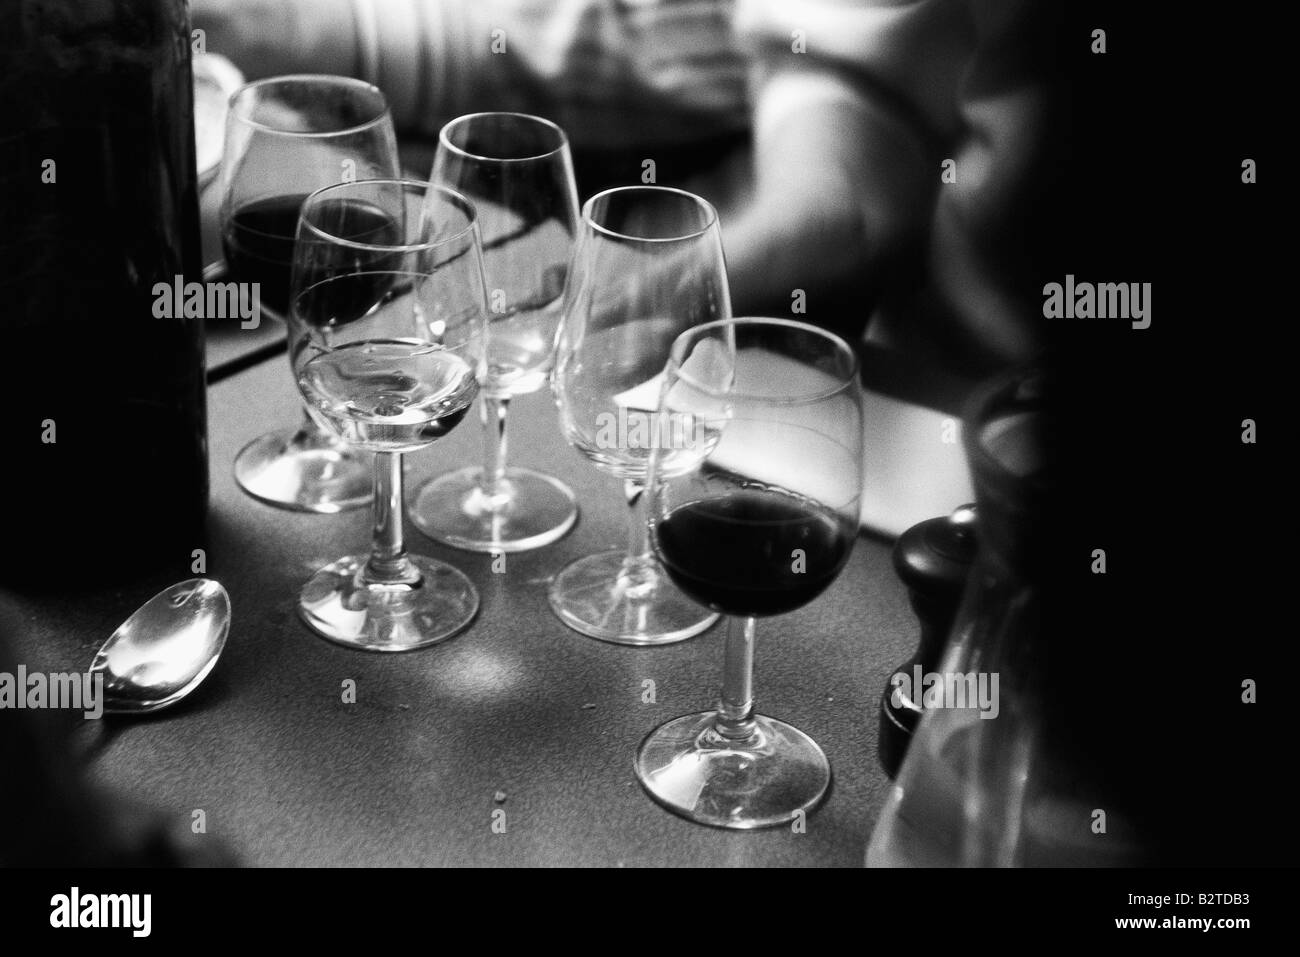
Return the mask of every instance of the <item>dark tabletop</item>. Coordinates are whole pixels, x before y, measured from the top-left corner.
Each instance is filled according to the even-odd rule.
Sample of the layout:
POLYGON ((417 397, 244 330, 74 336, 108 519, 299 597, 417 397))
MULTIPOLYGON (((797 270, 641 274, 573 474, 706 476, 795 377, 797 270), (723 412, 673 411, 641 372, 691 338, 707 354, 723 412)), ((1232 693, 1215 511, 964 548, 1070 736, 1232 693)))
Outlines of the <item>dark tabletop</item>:
MULTIPOLYGON (((548 578, 574 558, 625 542, 626 515, 619 488, 562 442, 549 392, 521 398, 511 407, 511 461, 559 474, 576 490, 582 512, 577 529, 549 548, 509 557, 505 573, 493 574, 491 557, 443 549, 408 526, 408 547, 454 563, 472 578, 483 597, 479 620, 459 637, 430 649, 392 656, 354 652, 317 639, 295 616, 299 586, 322 564, 368 545, 369 512, 322 516, 276 510, 248 498, 234 485, 230 463, 243 444, 272 427, 297 421, 298 401, 283 354, 216 381, 209 393, 211 510, 206 573, 222 581, 232 597, 233 617, 227 648, 215 671, 187 703, 152 719, 79 729, 80 737, 99 735, 89 757, 96 780, 152 803, 188 832, 193 810, 204 810, 208 834, 227 842, 245 862, 260 865, 859 865, 887 783, 875 756, 878 698, 888 672, 911 653, 917 633, 903 587, 889 567, 889 544, 863 536, 841 578, 810 607, 759 624, 755 677, 758 710, 791 722, 817 739, 833 764, 833 791, 798 834, 787 828, 744 833, 715 830, 679 819, 650 802, 633 776, 632 757, 641 737, 667 718, 711 707, 720 681, 723 625, 683 644, 642 650, 606 644, 572 633, 553 616, 545 599, 548 578), (356 704, 341 701, 346 679, 356 682, 356 704), (495 809, 505 809, 505 833, 492 830, 495 809), (642 701, 647 679, 654 682, 654 703, 642 701)), ((149 581, 71 602, 0 597, 29 627, 24 649, 28 670, 84 670, 97 644, 163 581, 149 581)), ((434 472, 476 462, 482 442, 475 417, 433 447, 408 457, 408 488, 434 472)))

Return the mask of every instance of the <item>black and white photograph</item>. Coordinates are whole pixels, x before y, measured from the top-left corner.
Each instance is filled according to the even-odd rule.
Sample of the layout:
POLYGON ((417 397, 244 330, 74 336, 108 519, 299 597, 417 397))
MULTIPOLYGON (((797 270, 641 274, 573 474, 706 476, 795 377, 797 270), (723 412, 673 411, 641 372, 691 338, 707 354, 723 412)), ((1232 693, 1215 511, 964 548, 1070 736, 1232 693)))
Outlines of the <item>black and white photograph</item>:
MULTIPOLYGON (((0 422, 0 863, 25 891, 0 902, 0 927, 105 940, 180 939, 202 899, 286 884, 266 872, 295 868, 298 894, 335 896, 336 878, 310 871, 364 867, 377 901, 410 885, 395 869, 760 870, 835 869, 831 887, 911 921, 977 914, 1009 942, 1021 935, 1247 935, 1276 923, 1294 857, 1294 809, 1280 809, 1295 752, 1290 595, 1292 514, 1268 447, 1286 444, 1291 223, 1283 208, 1286 34, 1256 3, 1215 12, 1051 0, 0 0, 0 422)), ((713 892, 617 889, 612 892, 709 908, 713 892)), ((250 905, 278 921, 292 898, 250 905)))

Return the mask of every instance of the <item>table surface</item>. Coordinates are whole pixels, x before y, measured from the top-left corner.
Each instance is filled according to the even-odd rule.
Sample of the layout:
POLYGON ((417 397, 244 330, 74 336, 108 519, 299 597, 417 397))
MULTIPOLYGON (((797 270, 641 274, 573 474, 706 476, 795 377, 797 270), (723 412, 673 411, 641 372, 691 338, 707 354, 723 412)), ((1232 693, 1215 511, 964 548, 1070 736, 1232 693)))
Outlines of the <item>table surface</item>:
MULTIPOLYGON (((520 398, 511 405, 511 461, 560 475, 577 493, 582 515, 574 532, 548 548, 508 557, 504 572, 494 573, 492 557, 444 549, 407 524, 408 548, 455 563, 482 593, 481 615, 467 632, 437 647, 399 655, 357 653, 316 638, 296 617, 294 600, 313 570, 347 552, 364 552, 370 530, 367 510, 326 517, 278 510, 249 499, 234 484, 230 465, 241 446, 268 428, 297 421, 298 400, 282 354, 217 381, 209 391, 211 495, 206 572, 227 586, 234 610, 228 644, 219 665, 189 701, 152 719, 118 722, 90 758, 93 778, 170 811, 187 831, 193 810, 204 810, 208 833, 223 839, 245 863, 260 865, 859 865, 888 783, 876 757, 877 707, 886 676, 914 648, 917 627, 883 541, 862 536, 838 581, 813 604, 759 624, 755 677, 758 709, 807 731, 821 744, 833 766, 833 790, 802 831, 727 832, 693 824, 662 810, 643 793, 632 772, 632 755, 643 736, 667 718, 711 707, 720 681, 723 625, 678 645, 641 650, 602 643, 570 631, 549 611, 546 582, 571 559, 625 543, 626 509, 618 486, 563 443, 549 392, 520 398), (356 703, 343 703, 344 681, 356 682, 356 703), (504 810, 505 832, 492 829, 497 809, 504 810)), ((68 603, 0 595, 30 627, 24 649, 28 670, 79 671, 118 622, 167 580, 188 577, 189 554, 177 558, 174 574, 68 603)), ((408 492, 427 475, 478 461, 482 442, 475 417, 449 436, 408 459, 408 492)))

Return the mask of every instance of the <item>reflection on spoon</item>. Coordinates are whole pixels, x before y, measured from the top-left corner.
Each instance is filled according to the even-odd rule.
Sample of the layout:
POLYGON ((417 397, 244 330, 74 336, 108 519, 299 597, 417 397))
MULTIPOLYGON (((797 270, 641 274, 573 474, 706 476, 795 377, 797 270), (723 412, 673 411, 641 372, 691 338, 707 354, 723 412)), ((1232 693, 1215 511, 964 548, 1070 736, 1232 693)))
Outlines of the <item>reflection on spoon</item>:
POLYGON ((197 687, 213 668, 226 642, 231 614, 229 596, 222 585, 211 579, 195 578, 169 586, 140 607, 113 634, 98 651, 91 665, 91 675, 103 674, 104 713, 143 714, 174 705, 197 687))

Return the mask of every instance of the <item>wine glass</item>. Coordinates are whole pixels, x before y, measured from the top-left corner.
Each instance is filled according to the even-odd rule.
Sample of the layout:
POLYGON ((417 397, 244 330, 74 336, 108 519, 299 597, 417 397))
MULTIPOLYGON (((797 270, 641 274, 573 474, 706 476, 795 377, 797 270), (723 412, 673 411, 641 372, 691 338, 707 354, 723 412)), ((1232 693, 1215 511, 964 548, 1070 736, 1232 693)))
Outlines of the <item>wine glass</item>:
POLYGON ((518 552, 546 545, 564 535, 578 518, 574 493, 558 479, 532 470, 507 466, 506 421, 510 398, 542 389, 550 374, 567 270, 578 219, 577 195, 567 139, 559 126, 538 117, 515 113, 478 113, 457 118, 442 128, 430 180, 460 191, 474 203, 478 213, 490 307, 486 360, 480 391, 485 447, 484 466, 461 469, 429 479, 419 490, 409 511, 414 524, 428 536, 458 548, 494 553, 518 552))
MULTIPOLYGON (((396 141, 387 102, 377 87, 351 78, 320 75, 297 75, 268 78, 248 84, 232 95, 228 112, 221 178, 220 226, 230 280, 259 284, 263 313, 283 321, 287 307, 300 205, 308 194, 321 187, 351 180, 392 177, 399 175, 396 141)), ((319 427, 305 413, 301 426, 271 431, 255 439, 238 452, 234 467, 236 481, 249 495, 273 506, 329 514, 370 502, 371 456, 351 449, 319 427)))
POLYGON ((730 300, 716 211, 704 199, 682 190, 649 186, 616 188, 594 195, 585 205, 566 290, 553 383, 565 439, 602 471, 623 480, 631 521, 629 548, 591 555, 571 563, 556 576, 549 589, 550 606, 566 625, 593 638, 630 645, 658 645, 687 639, 709 627, 719 616, 695 604, 664 576, 650 549, 643 501, 648 460, 660 437, 656 412, 662 375, 674 338, 692 326, 730 316, 730 300))
POLYGON ((428 445, 457 426, 476 395, 486 322, 480 248, 473 205, 453 191, 408 180, 364 180, 317 190, 304 201, 296 239, 289 319, 290 355, 298 386, 313 416, 351 445, 374 452, 374 536, 370 555, 344 557, 317 572, 302 590, 298 611, 313 631, 340 644, 376 651, 401 651, 427 646, 454 636, 470 624, 480 604, 475 588, 464 574, 441 562, 407 554, 403 545, 402 454, 428 445))
POLYGON ((833 582, 847 561, 856 538, 862 480, 863 416, 856 355, 843 339, 815 327, 788 320, 739 318, 710 323, 683 333, 674 344, 661 395, 660 413, 678 419, 679 448, 651 457, 649 497, 653 548, 671 579, 700 604, 729 616, 723 684, 717 710, 677 717, 649 733, 634 761, 638 778, 655 801, 685 818, 719 827, 745 829, 778 825, 816 806, 830 783, 830 765, 818 745, 800 729, 753 711, 752 670, 756 618, 783 614, 813 601, 833 582))

